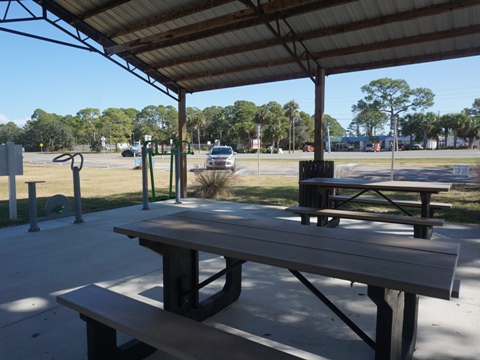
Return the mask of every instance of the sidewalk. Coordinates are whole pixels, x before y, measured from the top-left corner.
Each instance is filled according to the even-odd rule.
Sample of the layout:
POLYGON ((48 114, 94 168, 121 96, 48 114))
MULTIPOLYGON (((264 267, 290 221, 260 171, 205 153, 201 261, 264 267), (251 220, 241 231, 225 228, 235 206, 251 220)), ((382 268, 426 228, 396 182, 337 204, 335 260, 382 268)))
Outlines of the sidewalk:
MULTIPOLYGON (((55 299, 57 295, 88 284, 94 283, 162 307, 162 261, 158 255, 138 245, 138 241, 112 232, 113 226, 189 209, 211 212, 226 212, 246 217, 270 219, 279 223, 300 220, 279 207, 190 199, 184 199, 177 205, 172 201, 150 204, 152 210, 142 210, 140 205, 131 207, 84 215, 85 224, 72 224, 73 217, 39 223, 42 230, 36 233, 27 233, 28 225, 0 229, 0 352, 2 359, 86 359, 86 326, 76 313, 57 304, 55 299)), ((207 321, 212 325, 245 334, 260 341, 292 352, 306 359, 372 359, 374 352, 285 270, 249 263, 244 265, 242 296, 235 304, 207 321)), ((420 300, 416 359, 478 359, 480 350, 480 227, 448 223, 445 227, 435 229, 433 240, 461 243, 461 252, 456 277, 461 279, 460 298, 448 301, 426 298, 420 300)), ((366 286, 329 278, 311 277, 311 281, 373 338, 375 329, 374 306, 366 295, 366 286)), ((356 231, 359 237, 367 235, 374 225, 377 232, 390 232, 411 236, 412 228, 407 226, 343 220, 337 231, 356 231)), ((224 262, 212 254, 201 254, 201 274, 206 276, 220 268, 224 262)))

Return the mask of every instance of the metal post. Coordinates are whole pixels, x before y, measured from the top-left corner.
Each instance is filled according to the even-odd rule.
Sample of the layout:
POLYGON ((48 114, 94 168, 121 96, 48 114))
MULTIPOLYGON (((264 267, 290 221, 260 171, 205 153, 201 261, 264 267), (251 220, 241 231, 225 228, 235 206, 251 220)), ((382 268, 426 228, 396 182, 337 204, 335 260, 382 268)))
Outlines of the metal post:
POLYGON ((30 228, 26 231, 31 232, 37 232, 41 230, 38 226, 37 208, 36 193, 36 183, 42 183, 46 181, 29 181, 31 182, 26 182, 28 185, 29 212, 29 214, 30 228))
POLYGON ((75 216, 76 218, 74 222, 72 222, 76 224, 85 222, 82 217, 81 197, 80 184, 80 179, 79 172, 83 167, 83 163, 84 159, 82 154, 78 153, 72 154, 65 153, 58 156, 53 159, 53 162, 63 162, 71 160, 71 168, 73 175, 74 206, 75 210, 75 216), (80 166, 75 166, 75 157, 80 157, 80 166))
POLYGON ((261 124, 257 124, 257 164, 258 176, 260 176, 260 158, 261 140, 261 124))
POLYGON ((180 156, 178 153, 178 147, 174 147, 173 149, 175 153, 175 189, 176 199, 175 203, 177 204, 181 204, 181 189, 180 168, 180 156))
POLYGON ((80 168, 76 166, 75 165, 72 169, 73 175, 74 197, 75 219, 74 223, 76 224, 83 223, 85 222, 82 217, 81 193, 80 186, 80 175, 79 177, 80 168))
POLYGON ((292 148, 292 152, 295 153, 295 138, 296 134, 295 136, 296 119, 297 117, 295 116, 292 121, 293 121, 292 128, 293 126, 293 134, 292 141, 293 145, 292 148))
POLYGON ((325 96, 325 69, 318 67, 316 76, 315 81, 315 111, 314 148, 314 160, 324 160, 324 134, 323 130, 324 118, 325 96))
POLYGON ((146 161, 147 154, 147 150, 146 146, 142 146, 141 164, 142 170, 141 168, 142 174, 142 188, 143 202, 143 206, 142 210, 149 210, 148 201, 148 180, 147 159, 146 161))
POLYGON ((393 134, 394 134, 393 138, 392 151, 391 169, 390 176, 390 180, 393 181, 394 163, 396 147, 397 127, 397 117, 396 115, 392 115, 391 122, 391 130, 393 130, 393 134))
POLYGON ((6 142, 7 164, 7 171, 9 182, 8 180, 9 188, 9 204, 10 220, 17 220, 17 211, 16 188, 16 180, 15 175, 16 177, 15 160, 15 144, 12 142, 6 142))
POLYGON ((329 129, 329 124, 327 128, 328 144, 328 153, 331 153, 331 141, 329 129))

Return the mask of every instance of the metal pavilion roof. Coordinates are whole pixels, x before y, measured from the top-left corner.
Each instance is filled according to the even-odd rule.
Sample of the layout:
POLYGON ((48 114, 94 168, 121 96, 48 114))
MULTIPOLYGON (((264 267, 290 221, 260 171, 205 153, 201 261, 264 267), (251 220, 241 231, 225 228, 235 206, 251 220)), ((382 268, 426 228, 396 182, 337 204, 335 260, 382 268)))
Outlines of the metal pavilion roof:
POLYGON ((313 80, 319 68, 325 69, 327 75, 470 56, 480 55, 480 0, 474 0, 270 0, 153 0, 33 0, 45 10, 42 16, 56 26, 61 27, 86 44, 94 42, 97 51, 143 77, 175 99, 182 88, 188 93, 246 85, 309 77, 313 80))

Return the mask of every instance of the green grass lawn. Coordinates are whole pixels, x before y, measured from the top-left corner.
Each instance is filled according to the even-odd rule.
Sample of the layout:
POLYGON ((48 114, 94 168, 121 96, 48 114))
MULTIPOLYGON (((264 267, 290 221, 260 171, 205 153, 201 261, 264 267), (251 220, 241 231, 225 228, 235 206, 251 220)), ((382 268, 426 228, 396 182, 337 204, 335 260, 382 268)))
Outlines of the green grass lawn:
MULTIPOLYGON (((141 178, 141 171, 128 168, 82 168, 81 175, 82 213, 87 213, 129 206, 142 203, 141 178)), ((70 167, 60 167, 24 165, 24 175, 17 177, 17 196, 18 220, 12 221, 9 217, 8 184, 8 177, 0 177, 0 227, 10 226, 28 223, 28 195, 26 181, 45 180, 45 183, 37 184, 37 206, 39 219, 45 216, 45 204, 50 197, 56 194, 63 194, 70 199, 73 207, 73 197, 72 174, 70 167)), ((228 193, 218 198, 218 200, 289 207, 298 203, 298 179, 294 177, 274 176, 241 175, 236 177, 228 193)), ((455 184, 450 192, 432 196, 432 201, 453 203, 452 210, 437 211, 436 216, 443 218, 447 221, 472 224, 480 224, 480 184, 469 185, 455 184)), ((167 172, 155 172, 155 188, 157 197, 168 195, 169 176, 167 172)), ((189 174, 189 197, 195 197, 195 178, 194 174, 189 174)), ((428 159, 428 165, 435 164, 440 167, 446 165, 442 159, 436 160, 428 159)), ((412 196, 408 196, 403 193, 398 193, 393 197, 417 200, 412 196)), ((380 208, 376 206, 374 211, 395 211, 390 207, 380 208)), ((335 163, 348 163, 348 160, 342 160, 335 163)), ((364 208, 368 206, 356 204, 364 208)))

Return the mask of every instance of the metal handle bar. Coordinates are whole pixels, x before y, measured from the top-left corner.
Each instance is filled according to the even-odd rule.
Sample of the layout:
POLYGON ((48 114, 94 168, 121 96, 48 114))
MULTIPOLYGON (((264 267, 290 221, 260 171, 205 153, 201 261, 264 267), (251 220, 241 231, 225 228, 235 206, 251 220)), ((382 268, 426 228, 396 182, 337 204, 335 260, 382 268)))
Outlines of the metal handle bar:
POLYGON ((80 161, 80 165, 78 168, 79 172, 82 169, 83 165, 83 155, 80 153, 68 154, 70 153, 65 153, 56 157, 51 161, 56 162, 65 162, 71 160, 72 160, 71 164, 71 168, 73 171, 75 159, 76 156, 79 156, 81 160, 80 161))

